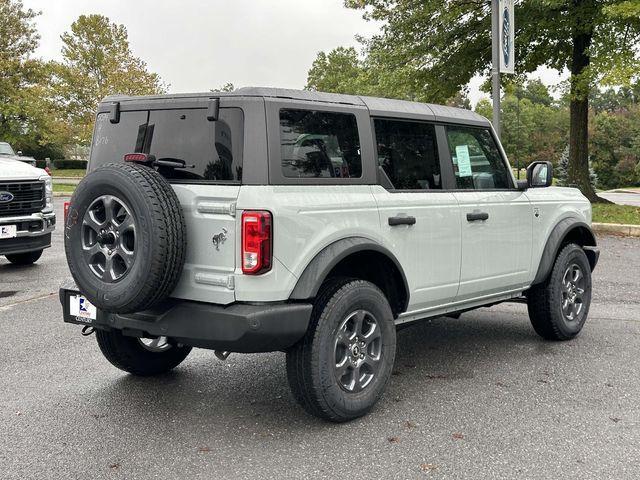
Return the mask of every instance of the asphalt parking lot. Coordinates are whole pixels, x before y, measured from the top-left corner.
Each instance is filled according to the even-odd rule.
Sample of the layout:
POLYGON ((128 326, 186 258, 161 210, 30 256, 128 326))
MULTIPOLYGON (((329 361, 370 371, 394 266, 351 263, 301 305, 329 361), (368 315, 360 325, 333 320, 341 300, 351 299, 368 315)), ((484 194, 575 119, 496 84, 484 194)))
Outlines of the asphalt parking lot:
MULTIPOLYGON (((0 479, 290 478, 638 478, 640 448, 640 238, 600 237, 601 260, 594 276, 595 291, 590 318, 581 336, 568 343, 545 343, 534 334, 522 304, 505 304, 465 314, 459 319, 437 319, 400 331, 395 371, 385 397, 368 417, 347 424, 331 425, 308 416, 294 404, 285 379, 284 354, 233 355, 223 364, 209 351, 197 350, 171 374, 151 379, 134 378, 115 369, 102 358, 93 337, 83 338, 78 327, 63 324, 56 288, 67 273, 60 228, 54 233, 54 245, 35 267, 13 267, 0 258, 0 479)), ((56 199, 60 211, 63 199, 56 199)))

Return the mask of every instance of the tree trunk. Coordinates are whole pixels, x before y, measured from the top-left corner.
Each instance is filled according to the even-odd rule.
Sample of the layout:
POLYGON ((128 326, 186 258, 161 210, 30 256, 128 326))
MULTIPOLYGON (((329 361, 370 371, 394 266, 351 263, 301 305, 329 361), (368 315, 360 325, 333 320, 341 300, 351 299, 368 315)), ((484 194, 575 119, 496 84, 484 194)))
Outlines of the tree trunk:
MULTIPOLYGON (((589 168, 588 133, 588 122, 590 81, 585 71, 590 63, 588 49, 592 41, 593 27, 583 25, 575 26, 572 35, 573 45, 570 82, 571 86, 569 151, 568 174, 568 183, 577 186, 590 201, 600 201, 590 181, 589 168)), ((574 7, 584 7, 582 0, 574 0, 574 7)))

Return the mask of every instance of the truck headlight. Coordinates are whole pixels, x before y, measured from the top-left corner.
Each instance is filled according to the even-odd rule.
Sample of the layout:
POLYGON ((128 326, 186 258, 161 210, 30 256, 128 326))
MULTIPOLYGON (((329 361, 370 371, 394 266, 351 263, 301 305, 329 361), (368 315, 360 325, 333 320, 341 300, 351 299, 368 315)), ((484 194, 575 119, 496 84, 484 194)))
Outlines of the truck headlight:
POLYGON ((53 211, 53 190, 52 179, 49 175, 40 177, 40 181, 44 182, 45 188, 45 206, 44 211, 53 211))

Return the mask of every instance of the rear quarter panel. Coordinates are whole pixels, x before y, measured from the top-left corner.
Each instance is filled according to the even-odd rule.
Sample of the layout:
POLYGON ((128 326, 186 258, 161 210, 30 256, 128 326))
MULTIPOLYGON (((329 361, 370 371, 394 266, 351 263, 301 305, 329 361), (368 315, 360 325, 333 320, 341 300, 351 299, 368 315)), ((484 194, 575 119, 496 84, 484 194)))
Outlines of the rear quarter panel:
MULTIPOLYGON (((266 274, 257 276, 242 275, 241 268, 236 268, 236 301, 274 301, 287 300, 299 277, 310 262, 324 247, 338 240, 353 236, 365 237, 382 244, 379 231, 379 216, 370 186, 364 185, 333 186, 327 185, 251 186, 241 186, 237 205, 239 218, 242 210, 268 210, 273 214, 274 258, 272 270, 266 274)), ((240 266, 239 256, 236 264, 240 266)))

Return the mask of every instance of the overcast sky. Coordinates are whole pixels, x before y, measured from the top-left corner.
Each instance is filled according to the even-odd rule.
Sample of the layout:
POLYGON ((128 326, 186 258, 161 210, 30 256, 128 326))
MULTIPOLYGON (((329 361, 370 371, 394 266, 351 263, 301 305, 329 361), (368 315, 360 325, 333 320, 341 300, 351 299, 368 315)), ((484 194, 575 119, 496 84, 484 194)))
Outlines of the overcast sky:
MULTIPOLYGON (((344 8, 341 0, 24 0, 25 7, 42 11, 36 22, 41 38, 37 55, 47 59, 59 59, 61 47, 60 36, 79 15, 94 13, 106 15, 113 22, 124 24, 128 30, 131 48, 134 54, 146 61, 150 70, 158 73, 169 86, 169 92, 184 92, 207 91, 229 82, 237 86, 274 86, 288 88, 304 88, 307 73, 319 50, 327 51, 339 46, 357 46, 355 35, 371 36, 379 27, 363 20, 360 12, 344 8)), ((474 104, 481 95, 477 89, 480 79, 472 81, 471 96, 474 104)), ((551 72, 543 72, 542 77, 545 83, 557 83, 557 75, 551 72)))

